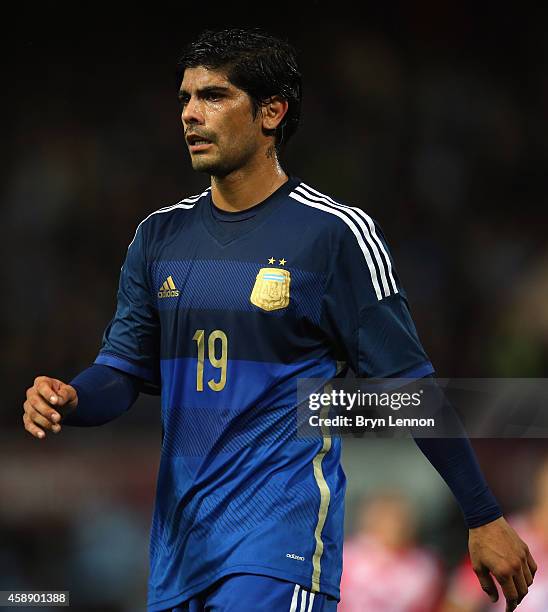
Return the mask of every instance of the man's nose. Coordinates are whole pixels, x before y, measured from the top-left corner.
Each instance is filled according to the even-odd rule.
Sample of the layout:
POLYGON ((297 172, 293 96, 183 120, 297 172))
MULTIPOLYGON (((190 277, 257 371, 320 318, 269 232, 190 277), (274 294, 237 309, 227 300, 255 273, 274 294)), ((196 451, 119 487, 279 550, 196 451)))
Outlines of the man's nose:
POLYGON ((202 113, 199 101, 195 97, 191 97, 185 105, 183 109, 182 115, 182 119, 183 123, 188 124, 202 124, 204 121, 203 113, 202 113))

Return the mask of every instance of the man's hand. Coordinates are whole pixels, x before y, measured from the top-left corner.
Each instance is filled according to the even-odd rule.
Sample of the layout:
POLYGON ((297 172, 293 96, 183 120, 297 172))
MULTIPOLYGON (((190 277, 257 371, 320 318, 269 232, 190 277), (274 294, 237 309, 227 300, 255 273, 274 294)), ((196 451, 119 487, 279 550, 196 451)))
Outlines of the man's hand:
POLYGON ((500 584, 506 600, 506 612, 512 612, 526 595, 537 570, 537 566, 527 546, 502 516, 500 518, 480 527, 469 530, 469 550, 473 568, 483 589, 490 597, 493 602, 498 601, 498 593, 491 573, 500 584))
POLYGON ((45 438, 46 434, 44 430, 48 430, 57 433, 61 430, 60 422, 63 414, 68 409, 75 409, 78 402, 76 390, 70 385, 64 383, 60 380, 44 376, 39 376, 34 381, 33 386, 26 391, 26 400, 24 404, 23 422, 26 430, 35 437, 41 439, 45 438))

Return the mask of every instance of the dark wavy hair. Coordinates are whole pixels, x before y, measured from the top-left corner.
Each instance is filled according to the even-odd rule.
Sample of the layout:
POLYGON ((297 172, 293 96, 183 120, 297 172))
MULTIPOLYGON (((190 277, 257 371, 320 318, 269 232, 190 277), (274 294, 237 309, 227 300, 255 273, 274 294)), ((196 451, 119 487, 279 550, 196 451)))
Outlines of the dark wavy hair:
POLYGON ((296 52, 292 45, 286 41, 256 29, 244 29, 233 28, 216 31, 206 30, 185 48, 177 66, 177 85, 180 86, 186 69, 201 66, 211 69, 225 69, 229 80, 232 84, 247 93, 252 101, 254 118, 265 103, 275 94, 288 101, 288 110, 280 125, 274 130, 276 149, 287 142, 295 132, 299 123, 301 107, 301 74, 297 65, 296 52))

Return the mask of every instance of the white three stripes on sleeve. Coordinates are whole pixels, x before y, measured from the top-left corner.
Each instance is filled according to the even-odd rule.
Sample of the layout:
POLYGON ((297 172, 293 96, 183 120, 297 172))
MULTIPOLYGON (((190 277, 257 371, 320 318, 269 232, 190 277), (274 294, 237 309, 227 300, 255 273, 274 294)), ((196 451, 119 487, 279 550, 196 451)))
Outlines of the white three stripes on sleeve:
MULTIPOLYGON (((380 259, 379 249, 385 261, 392 288, 395 294, 398 292, 396 284, 392 272, 392 267, 389 255, 377 234, 375 229, 375 225, 372 219, 366 212, 359 208, 338 203, 330 197, 319 192, 306 184, 302 183, 301 186, 305 188, 310 192, 325 198, 334 205, 350 211, 353 211, 367 223, 367 228, 374 242, 369 239, 367 231, 363 225, 363 221, 358 221, 369 243, 373 248, 374 253, 378 263, 380 259)), ((379 262, 379 267, 384 278, 384 271, 379 262)), ((386 284, 383 279, 383 285, 386 291, 386 284)))
POLYGON ((371 218, 361 209, 337 203, 331 198, 321 193, 302 182, 289 196, 304 204, 337 216, 345 222, 354 235, 363 254, 368 267, 374 289, 378 300, 398 292, 392 269, 390 258, 382 242, 375 231, 375 226, 371 218), (375 263, 379 269, 381 286, 378 277, 375 263))

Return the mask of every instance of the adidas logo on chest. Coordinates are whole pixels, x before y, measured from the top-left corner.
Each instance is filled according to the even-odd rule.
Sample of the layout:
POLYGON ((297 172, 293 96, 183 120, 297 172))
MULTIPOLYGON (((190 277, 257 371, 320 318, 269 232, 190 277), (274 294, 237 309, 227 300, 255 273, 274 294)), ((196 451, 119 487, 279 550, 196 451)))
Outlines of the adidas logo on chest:
POLYGON ((162 298, 179 297, 179 291, 176 287, 173 280, 172 276, 170 274, 164 282, 158 292, 158 298, 162 298))

